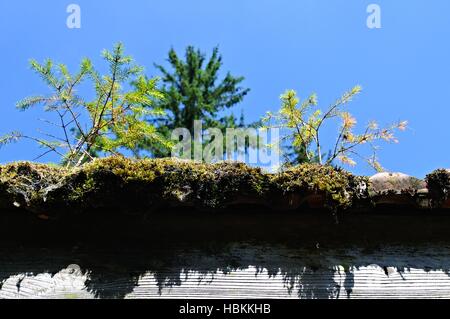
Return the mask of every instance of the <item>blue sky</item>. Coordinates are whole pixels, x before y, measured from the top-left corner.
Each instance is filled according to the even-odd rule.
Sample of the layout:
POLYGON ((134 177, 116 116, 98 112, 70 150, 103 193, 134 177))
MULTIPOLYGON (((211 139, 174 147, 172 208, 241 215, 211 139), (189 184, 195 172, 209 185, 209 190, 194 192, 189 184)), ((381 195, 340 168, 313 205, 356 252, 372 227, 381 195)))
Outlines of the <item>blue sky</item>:
MULTIPOLYGON (((138 63, 145 65, 147 75, 158 75, 153 66, 154 62, 163 63, 171 46, 181 52, 189 44, 208 52, 218 44, 224 59, 224 70, 246 77, 245 85, 253 89, 245 101, 236 108, 236 114, 243 108, 247 121, 256 120, 268 110, 275 111, 279 105, 279 96, 286 89, 295 88, 303 98, 312 92, 318 93, 320 105, 325 106, 331 103, 344 91, 357 84, 363 85, 364 91, 349 107, 362 126, 373 118, 384 124, 405 119, 410 123, 410 129, 399 135, 400 144, 383 146, 379 156, 384 167, 391 171, 400 171, 420 177, 438 167, 450 167, 450 131, 448 125, 450 117, 450 0, 416 0, 412 1, 372 0, 241 0, 237 1, 185 0, 94 0, 42 0, 38 1, 20 0, 10 1, 2 0, 0 4, 1 66, 0 89, 1 97, 0 133, 18 130, 32 134, 43 124, 38 121, 43 115, 40 109, 19 113, 14 104, 25 96, 47 92, 40 79, 29 70, 28 61, 31 57, 40 60, 50 57, 57 61, 66 63, 73 71, 83 56, 93 57, 94 62, 99 63, 101 49, 112 47, 115 42, 122 41, 138 63), (82 29, 69 29, 66 25, 66 8, 72 2, 81 6, 82 29), (366 8, 371 2, 381 6, 382 29, 368 29, 366 8)), ((0 149, 0 162, 19 160, 32 160, 41 151, 30 142, 21 142, 0 149)), ((371 174, 372 170, 363 164, 351 170, 360 174, 371 174)), ((325 139, 333 139, 333 130, 327 130, 325 139)), ((44 160, 57 161, 51 157, 44 160)))

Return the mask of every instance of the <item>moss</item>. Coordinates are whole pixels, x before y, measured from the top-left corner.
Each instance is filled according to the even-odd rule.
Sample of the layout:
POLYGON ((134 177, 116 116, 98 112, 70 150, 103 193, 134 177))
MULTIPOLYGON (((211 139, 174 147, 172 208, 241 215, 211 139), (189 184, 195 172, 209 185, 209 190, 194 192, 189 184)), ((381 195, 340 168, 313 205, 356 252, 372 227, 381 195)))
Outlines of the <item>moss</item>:
POLYGON ((450 171, 443 169, 438 169, 427 175, 425 180, 427 184, 427 187, 429 191, 429 195, 431 199, 432 205, 435 207, 441 206, 445 201, 449 199, 450 195, 450 171))
POLYGON ((281 173, 272 176, 272 184, 274 189, 282 192, 283 195, 294 193, 305 195, 313 193, 325 196, 325 205, 329 208, 333 209, 340 208, 348 208, 357 200, 364 198, 368 196, 368 178, 364 177, 355 176, 346 171, 334 168, 330 166, 324 166, 316 164, 303 164, 289 169, 281 173))
POLYGON ((7 208, 13 206, 32 206, 38 204, 39 202, 46 201, 48 192, 62 181, 67 172, 64 168, 52 165, 36 164, 28 162, 17 162, 0 167, 0 204, 2 208, 7 208))
POLYGON ((242 163, 228 162, 209 164, 173 159, 156 159, 134 160, 121 157, 112 157, 96 160, 77 169, 70 171, 60 167, 28 163, 17 163, 0 167, 0 198, 9 205, 18 201, 22 207, 35 212, 44 212, 57 215, 88 211, 103 207, 112 213, 124 211, 149 211, 163 207, 178 206, 188 206, 201 209, 215 209, 224 208, 237 202, 268 203, 278 208, 274 198, 282 198, 289 193, 307 197, 311 193, 323 195, 326 200, 326 207, 333 209, 350 207, 354 201, 367 196, 367 178, 355 176, 345 171, 313 164, 306 164, 295 167, 278 174, 267 174, 256 168, 250 167, 242 163))
POLYGON ((266 187, 268 178, 257 168, 251 168, 243 164, 235 163, 228 163, 208 164, 172 159, 141 160, 137 161, 124 158, 113 157, 104 159, 99 159, 85 166, 71 176, 71 184, 75 186, 74 190, 71 195, 71 200, 82 200, 87 196, 91 196, 100 193, 113 196, 122 193, 121 190, 126 189, 128 194, 134 193, 140 196, 139 204, 145 206, 169 201, 173 203, 211 208, 221 207, 232 200, 238 194, 260 195, 266 187))

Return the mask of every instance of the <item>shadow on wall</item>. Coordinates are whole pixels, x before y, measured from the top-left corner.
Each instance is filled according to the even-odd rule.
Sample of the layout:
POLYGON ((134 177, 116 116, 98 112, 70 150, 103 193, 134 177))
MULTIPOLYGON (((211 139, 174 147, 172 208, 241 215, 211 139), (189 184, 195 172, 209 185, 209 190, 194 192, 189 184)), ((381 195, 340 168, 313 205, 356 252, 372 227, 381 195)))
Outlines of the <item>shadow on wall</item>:
POLYGON ((166 296, 187 297, 199 294, 205 295, 239 297, 324 298, 346 298, 352 296, 358 269, 375 265, 384 269, 384 278, 393 277, 393 271, 402 278, 411 269, 420 269, 426 272, 437 270, 447 274, 450 269, 450 246, 400 246, 331 248, 316 246, 302 247, 297 244, 293 246, 281 243, 261 244, 246 242, 220 244, 210 240, 202 243, 162 244, 123 245, 119 243, 108 245, 93 245, 79 242, 73 245, 53 246, 38 245, 18 248, 10 245, 0 248, 0 297, 68 297, 71 291, 52 286, 65 285, 60 274, 71 267, 83 281, 79 289, 97 298, 125 298, 134 293, 135 297, 153 297, 166 296), (38 280, 38 275, 49 274, 45 280, 24 287, 28 279, 38 280), (172 292, 180 288, 176 294, 172 292))
POLYGON ((431 215, 407 211, 396 211, 385 214, 347 214, 339 217, 339 224, 331 214, 301 212, 280 215, 247 210, 246 213, 220 214, 205 213, 193 214, 186 211, 143 217, 115 215, 108 211, 61 222, 50 222, 31 219, 25 214, 0 214, 0 224, 4 225, 0 234, 0 298, 38 297, 45 298, 94 297, 98 298, 153 297, 182 297, 289 298, 333 298, 401 296, 450 297, 450 240, 449 236, 450 218, 446 215, 431 215))

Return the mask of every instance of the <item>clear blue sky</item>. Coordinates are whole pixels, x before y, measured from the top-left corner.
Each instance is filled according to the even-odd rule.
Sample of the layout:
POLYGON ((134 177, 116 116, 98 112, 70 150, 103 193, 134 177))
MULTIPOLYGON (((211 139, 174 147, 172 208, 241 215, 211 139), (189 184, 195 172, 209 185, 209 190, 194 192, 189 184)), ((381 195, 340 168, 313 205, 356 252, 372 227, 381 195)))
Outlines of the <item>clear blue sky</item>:
MULTIPOLYGON (((171 46, 180 51, 190 44, 208 52, 218 44, 224 57, 224 69, 246 77, 245 85, 253 89, 247 99, 236 108, 237 114, 243 108, 248 121, 256 120, 268 110, 276 110, 279 105, 278 97, 285 89, 294 88, 303 96, 316 91, 321 105, 328 105, 345 90, 360 83, 365 91, 352 103, 351 110, 362 125, 374 118, 383 124, 407 118, 411 128, 400 136, 400 145, 384 145, 379 155, 383 165, 390 170, 421 176, 438 167, 450 167, 450 128, 450 0, 416 0, 412 1, 372 0, 243 0, 236 1, 187 0, 70 0, 11 1, 1 0, 0 5, 1 72, 0 83, 1 101, 0 134, 19 129, 32 135, 41 124, 37 119, 44 116, 39 109, 24 113, 15 110, 15 103, 25 96, 47 92, 40 79, 29 70, 28 61, 32 57, 41 60, 47 57, 66 63, 74 70, 82 57, 89 56, 99 63, 101 50, 121 40, 128 51, 141 64, 147 66, 146 72, 150 75, 157 75, 152 62, 163 63, 171 46), (71 2, 81 5, 82 29, 67 29, 66 24, 66 8, 71 2), (382 29, 368 29, 366 8, 371 3, 379 4, 382 10, 382 29)), ((32 160, 41 150, 27 141, 0 149, 0 162, 19 160, 32 160)), ((363 165, 352 170, 357 173, 370 174, 372 170, 363 165)))

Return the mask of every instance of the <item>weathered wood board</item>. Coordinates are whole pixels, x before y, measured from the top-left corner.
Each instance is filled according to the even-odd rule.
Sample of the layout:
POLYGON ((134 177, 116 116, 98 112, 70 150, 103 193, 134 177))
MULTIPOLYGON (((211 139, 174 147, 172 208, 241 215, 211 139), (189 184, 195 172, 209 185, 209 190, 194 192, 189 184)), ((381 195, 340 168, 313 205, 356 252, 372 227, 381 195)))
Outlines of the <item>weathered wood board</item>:
POLYGON ((115 252, 87 251, 37 250, 29 251, 25 249, 2 251, 0 261, 0 298, 450 298, 450 247, 443 244, 410 247, 402 245, 385 246, 371 250, 355 247, 340 249, 306 248, 289 248, 279 245, 259 245, 241 242, 215 252, 182 248, 169 251, 163 248, 141 252, 124 252, 119 256, 115 252))

